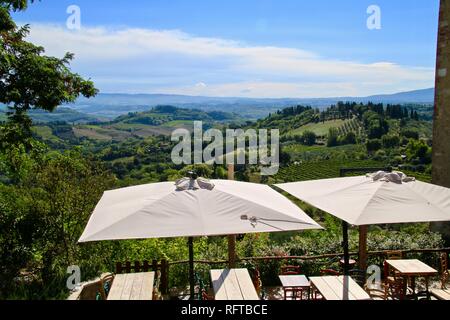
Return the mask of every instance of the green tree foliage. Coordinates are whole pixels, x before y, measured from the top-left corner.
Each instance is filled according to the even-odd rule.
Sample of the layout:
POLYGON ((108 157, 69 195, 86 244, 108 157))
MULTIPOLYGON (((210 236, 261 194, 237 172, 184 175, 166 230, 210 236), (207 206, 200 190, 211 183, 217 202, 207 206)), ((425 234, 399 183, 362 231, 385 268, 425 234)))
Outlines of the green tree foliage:
POLYGON ((400 138, 396 135, 384 135, 382 138, 382 143, 383 147, 389 149, 389 148, 393 148, 399 146, 400 142, 400 138))
POLYGON ((340 141, 340 144, 344 145, 351 144, 355 144, 357 143, 357 139, 356 135, 352 130, 344 135, 340 141))
MULTIPOLYGON (((11 12, 25 10, 31 1, 21 0, 0 0, 0 102, 8 107, 8 122, 0 128, 0 297, 7 297, 16 287, 24 282, 36 284, 42 288, 57 288, 61 290, 64 286, 53 286, 49 283, 56 280, 62 280, 61 276, 69 265, 74 264, 83 265, 86 261, 92 266, 100 255, 91 256, 88 252, 93 246, 77 247, 77 241, 88 218, 103 191, 112 186, 114 179, 109 173, 93 162, 84 158, 79 151, 70 151, 66 153, 49 152, 45 146, 33 139, 31 132, 32 122, 28 115, 29 109, 40 109, 52 112, 58 105, 73 101, 80 95, 91 97, 97 93, 93 83, 70 71, 69 64, 74 54, 67 53, 62 59, 46 56, 43 48, 24 41, 29 32, 29 26, 18 27, 11 18, 11 12)), ((46 294, 38 289, 34 293, 41 297, 46 294)))
POLYGON ((381 149, 382 145, 382 143, 380 139, 370 139, 372 140, 368 140, 366 144, 367 151, 370 153, 372 153, 381 149))
POLYGON ((415 130, 405 129, 401 131, 401 135, 406 138, 411 139, 419 140, 419 132, 415 130))
POLYGON ((363 121, 366 128, 367 128, 368 134, 369 139, 379 139, 385 134, 389 131, 389 125, 382 115, 374 111, 368 111, 364 113, 363 117, 363 121))
POLYGON ((432 151, 430 147, 423 141, 419 140, 415 140, 411 139, 408 144, 406 148, 406 152, 408 157, 411 161, 420 163, 421 164, 429 164, 431 163, 432 151))
MULTIPOLYGON (((19 181, 14 185, 6 185, 0 186, 0 209, 1 223, 6 225, 0 229, 0 258, 7 273, 1 273, 4 277, 1 282, 11 288, 13 278, 19 276, 18 272, 23 268, 34 270, 32 275, 45 286, 50 286, 55 279, 63 279, 67 267, 75 264, 86 268, 99 269, 96 260, 102 256, 90 257, 87 253, 94 246, 86 246, 80 247, 77 242, 92 211, 104 191, 112 187, 115 179, 101 166, 84 158, 80 152, 75 150, 63 154, 56 152, 46 152, 34 158, 20 159, 29 163, 20 167, 28 169, 21 176, 19 181)), ((8 292, 0 292, 3 296, 8 292)))
POLYGON ((317 137, 315 133, 311 131, 305 131, 302 135, 302 143, 308 146, 311 146, 315 144, 316 142, 317 137))
POLYGON ((338 146, 339 145, 338 136, 339 138, 338 131, 336 128, 330 128, 329 131, 327 139, 327 146, 330 147, 338 146))
POLYGON ((210 166, 206 164, 194 164, 196 165, 191 165, 187 166, 181 170, 179 172, 177 176, 175 177, 178 178, 189 177, 189 172, 193 172, 198 175, 197 176, 205 178, 211 178, 214 172, 211 166, 210 166))
POLYGON ((0 135, 3 148, 6 141, 10 143, 23 142, 25 138, 30 136, 31 121, 26 113, 33 108, 52 111, 58 106, 65 103, 72 102, 80 95, 91 97, 98 93, 92 82, 84 79, 77 74, 72 73, 69 68, 70 61, 74 58, 74 54, 68 53, 61 59, 44 55, 45 51, 43 47, 37 46, 24 40, 29 32, 29 26, 18 27, 11 18, 10 11, 18 11, 27 9, 28 1, 24 0, 0 0, 0 103, 7 105, 10 111, 8 125, 0 130, 0 135))

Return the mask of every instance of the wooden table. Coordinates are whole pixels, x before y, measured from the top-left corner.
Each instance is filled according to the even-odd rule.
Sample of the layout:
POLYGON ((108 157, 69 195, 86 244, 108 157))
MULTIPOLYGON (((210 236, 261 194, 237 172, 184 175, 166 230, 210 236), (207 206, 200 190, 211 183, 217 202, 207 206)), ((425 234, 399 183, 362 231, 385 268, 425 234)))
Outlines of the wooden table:
POLYGON ((215 300, 260 300, 247 269, 222 269, 220 270, 212 270, 210 271, 212 283, 215 294, 215 300))
POLYGON ((406 277, 411 279, 411 287, 413 291, 413 294, 416 298, 415 285, 415 278, 420 277, 425 277, 426 292, 428 299, 430 298, 429 287, 429 277, 438 274, 438 271, 432 268, 419 260, 415 259, 401 259, 399 260, 386 260, 387 264, 398 272, 400 276, 406 277))
POLYGON ((147 272, 145 273, 141 273, 119 274, 115 276, 107 299, 110 300, 152 300, 153 296, 154 281, 155 277, 155 272, 147 272))
POLYGON ((371 299, 367 292, 366 292, 349 276, 325 276, 323 277, 310 277, 311 287, 315 290, 319 291, 325 300, 369 300, 371 299))
MULTIPOLYGON (((283 289, 285 293, 285 300, 286 298, 286 291, 292 290, 295 294, 297 288, 301 290, 300 291, 306 290, 308 293, 308 298, 310 295, 310 282, 305 275, 280 275, 279 278, 283 287, 283 289)), ((294 294, 294 300, 296 297, 294 294)))

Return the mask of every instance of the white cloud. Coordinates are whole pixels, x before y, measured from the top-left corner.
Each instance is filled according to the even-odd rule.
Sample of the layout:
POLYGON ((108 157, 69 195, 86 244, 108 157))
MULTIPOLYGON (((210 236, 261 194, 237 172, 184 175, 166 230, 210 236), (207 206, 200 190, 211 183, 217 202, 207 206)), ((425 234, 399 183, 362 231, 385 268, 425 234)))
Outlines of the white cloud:
POLYGON ((204 82, 200 82, 195 85, 197 88, 206 88, 207 86, 204 82))
POLYGON ((177 30, 123 29, 114 30, 103 28, 83 28, 78 31, 71 31, 58 26, 38 24, 32 26, 29 39, 33 42, 45 46, 48 54, 61 56, 68 51, 75 53, 74 69, 84 75, 92 78, 103 91, 130 92, 151 92, 211 95, 220 96, 281 97, 312 97, 366 95, 424 88, 433 86, 434 69, 402 66, 388 62, 365 63, 327 59, 307 50, 268 46, 254 46, 236 41, 213 38, 196 37, 177 30))

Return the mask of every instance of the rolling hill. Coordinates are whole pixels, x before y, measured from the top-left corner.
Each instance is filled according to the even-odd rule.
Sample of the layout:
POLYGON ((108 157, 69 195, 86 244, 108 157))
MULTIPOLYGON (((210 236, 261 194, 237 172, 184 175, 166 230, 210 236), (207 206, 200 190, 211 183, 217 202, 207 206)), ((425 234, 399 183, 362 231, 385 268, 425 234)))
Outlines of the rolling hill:
POLYGON ((364 103, 371 101, 376 103, 427 104, 433 104, 434 98, 434 88, 383 95, 376 95, 365 97, 341 97, 319 98, 292 98, 270 99, 262 99, 231 97, 209 97, 176 95, 154 94, 114 94, 102 93, 91 99, 80 98, 77 102, 66 107, 97 117, 105 117, 112 119, 124 114, 131 112, 139 112, 148 111, 152 108, 159 105, 171 105, 182 108, 193 109, 198 109, 204 111, 223 111, 231 113, 236 113, 245 118, 252 120, 262 118, 280 109, 297 104, 308 105, 322 109, 327 107, 340 101, 352 101, 364 103))
POLYGON ((108 142, 109 141, 122 141, 131 138, 143 138, 162 135, 166 136, 170 136, 173 131, 178 128, 184 128, 191 130, 193 126, 193 121, 202 120, 205 129, 215 126, 220 126, 230 122, 241 123, 246 121, 235 114, 228 113, 217 111, 206 112, 193 109, 184 109, 171 106, 158 106, 149 111, 129 113, 121 116, 113 120, 99 123, 78 123, 74 125, 68 124, 42 123, 35 126, 35 134, 45 140, 53 142, 64 140, 74 142, 85 139, 108 142))
MULTIPOLYGON (((98 122, 107 121, 110 119, 103 117, 99 117, 92 115, 83 113, 76 110, 65 107, 61 107, 52 112, 48 112, 43 110, 30 110, 29 114, 35 124, 43 123, 56 122, 66 122, 76 124, 83 123, 98 122)), ((6 109, 4 106, 0 106, 0 121, 6 121, 6 109)))

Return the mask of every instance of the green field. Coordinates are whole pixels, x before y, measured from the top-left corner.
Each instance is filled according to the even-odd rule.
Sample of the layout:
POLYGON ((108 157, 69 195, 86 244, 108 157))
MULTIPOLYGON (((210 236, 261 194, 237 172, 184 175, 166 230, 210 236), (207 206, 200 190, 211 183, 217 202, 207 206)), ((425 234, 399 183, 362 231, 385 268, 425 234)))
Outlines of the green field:
POLYGON ((63 141, 58 136, 54 135, 52 130, 50 127, 46 126, 34 126, 32 129, 33 133, 45 141, 49 141, 57 143, 61 143, 63 141))
MULTIPOLYGON (((298 164, 296 164, 281 168, 277 175, 273 176, 276 182, 290 182, 323 179, 340 177, 340 168, 357 168, 378 167, 382 168, 386 165, 381 162, 373 160, 353 160, 347 161, 329 160, 321 161, 305 162, 298 164)), ((360 174, 364 174, 364 171, 360 174)))
POLYGON ((347 122, 350 120, 342 120, 338 119, 338 120, 325 121, 324 123, 320 122, 321 123, 310 123, 294 130, 290 133, 293 135, 300 135, 304 132, 307 131, 315 132, 314 133, 319 136, 323 136, 327 135, 330 128, 338 128, 342 126, 347 122))
MULTIPOLYGON (((365 172, 364 168, 383 168, 389 165, 381 161, 371 160, 325 160, 323 161, 315 161, 299 163, 280 168, 279 173, 272 178, 272 183, 305 181, 321 179, 336 178, 340 176, 340 169, 345 168, 362 168, 361 172, 356 173, 352 175, 363 175, 370 172, 365 172)), ((409 171, 402 171, 410 177, 414 177, 418 180, 426 182, 431 182, 431 177, 429 174, 409 171)))
POLYGON ((302 160, 305 161, 311 161, 328 159, 332 158, 339 159, 357 158, 357 155, 365 152, 365 147, 362 145, 346 145, 334 147, 329 147, 322 145, 309 146, 305 146, 300 144, 290 144, 282 147, 282 151, 287 153, 291 156, 291 160, 294 161, 302 160))
POLYGON ((104 141, 108 141, 112 140, 112 137, 106 133, 102 132, 104 133, 99 132, 100 130, 95 129, 87 127, 76 127, 73 129, 76 137, 81 138, 86 138, 94 140, 104 141))

